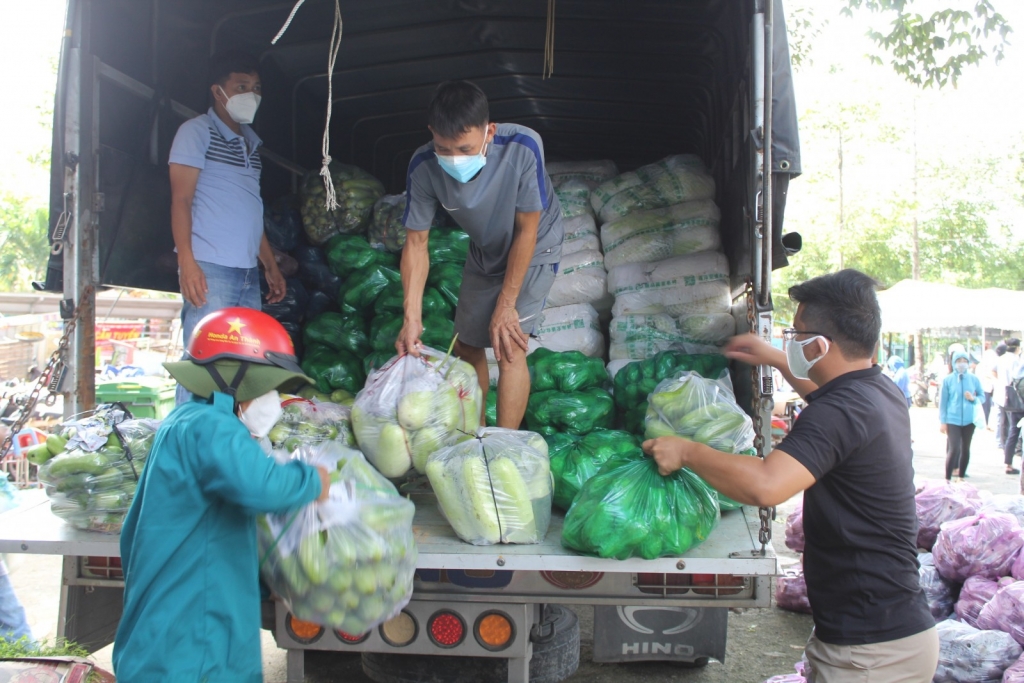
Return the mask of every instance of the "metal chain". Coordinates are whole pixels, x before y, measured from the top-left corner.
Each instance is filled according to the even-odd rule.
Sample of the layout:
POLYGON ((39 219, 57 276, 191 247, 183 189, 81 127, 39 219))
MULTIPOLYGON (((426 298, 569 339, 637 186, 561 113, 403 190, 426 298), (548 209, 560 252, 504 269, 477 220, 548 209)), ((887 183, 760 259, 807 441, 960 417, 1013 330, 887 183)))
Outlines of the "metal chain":
MULTIPOLYGON (((766 404, 761 397, 761 378, 758 366, 751 366, 751 395, 755 405, 753 420, 755 433, 754 444, 758 457, 766 457, 762 415, 766 404)), ((759 511, 760 524, 759 533, 759 539, 762 555, 766 552, 767 545, 772 541, 772 521, 775 515, 775 508, 761 507, 759 511)), ((755 293, 752 280, 748 280, 746 287, 747 319, 749 331, 757 333, 758 327, 755 309, 755 293)))
MULTIPOLYGON (((45 386, 49 385, 55 371, 62 362, 77 324, 79 317, 80 307, 75 307, 72 317, 64 321, 64 330, 56 348, 49 359, 45 368, 37 380, 24 405, 20 416, 12 427, 0 447, 0 458, 6 457, 12 447, 16 435, 24 429, 39 399, 40 394, 45 386)), ((56 392, 50 391, 46 401, 56 396, 56 392)), ((89 287, 85 293, 87 296, 89 287)))

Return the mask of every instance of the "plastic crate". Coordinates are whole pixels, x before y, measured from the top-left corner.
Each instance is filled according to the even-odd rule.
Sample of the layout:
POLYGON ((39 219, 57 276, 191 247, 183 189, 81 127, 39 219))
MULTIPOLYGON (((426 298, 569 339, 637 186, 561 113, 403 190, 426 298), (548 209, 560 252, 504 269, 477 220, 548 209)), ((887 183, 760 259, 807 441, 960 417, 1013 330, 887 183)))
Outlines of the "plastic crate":
POLYGON ((169 379, 146 377, 137 377, 129 379, 110 381, 96 384, 96 403, 105 403, 121 402, 131 411, 134 417, 164 419, 175 406, 176 383, 169 379))

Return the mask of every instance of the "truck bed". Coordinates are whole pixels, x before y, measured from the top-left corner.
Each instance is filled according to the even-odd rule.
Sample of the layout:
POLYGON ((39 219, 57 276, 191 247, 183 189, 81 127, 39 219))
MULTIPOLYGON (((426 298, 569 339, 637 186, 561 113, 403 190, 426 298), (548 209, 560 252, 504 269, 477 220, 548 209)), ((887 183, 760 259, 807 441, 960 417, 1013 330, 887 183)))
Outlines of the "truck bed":
MULTIPOLYGON (((723 513, 721 522, 705 542, 678 558, 614 560, 579 555, 563 547, 560 541, 564 515, 556 510, 553 514, 549 531, 543 543, 531 545, 474 546, 460 541, 440 514, 430 494, 415 494, 412 499, 417 502, 414 529, 419 551, 418 566, 422 568, 473 570, 635 572, 755 575, 772 575, 778 570, 776 556, 770 545, 762 556, 758 540, 759 519, 755 507, 723 513)), ((24 505, 0 515, 0 552, 84 556, 120 557, 119 536, 76 530, 51 513, 47 499, 42 491, 26 492, 24 505)))

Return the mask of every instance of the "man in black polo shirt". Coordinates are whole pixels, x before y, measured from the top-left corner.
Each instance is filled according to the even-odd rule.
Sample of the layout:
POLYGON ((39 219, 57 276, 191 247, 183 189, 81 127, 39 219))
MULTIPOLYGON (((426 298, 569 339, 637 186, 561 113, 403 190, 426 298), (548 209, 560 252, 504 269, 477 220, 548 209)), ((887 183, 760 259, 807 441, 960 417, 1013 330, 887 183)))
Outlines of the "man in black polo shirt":
POLYGON ((916 548, 917 531, 909 416, 902 394, 873 361, 881 323, 874 280, 856 270, 845 270, 808 281, 789 290, 790 297, 799 304, 792 329, 785 331, 786 351, 777 350, 753 334, 735 338, 726 346, 726 356, 753 365, 776 366, 808 403, 789 435, 764 460, 721 453, 703 445, 672 436, 646 441, 643 448, 656 459, 663 475, 688 466, 724 495, 746 504, 773 507, 804 490, 805 574, 815 627, 806 649, 810 683, 844 683, 855 681, 926 683, 932 680, 938 661, 939 640, 920 585, 916 548))

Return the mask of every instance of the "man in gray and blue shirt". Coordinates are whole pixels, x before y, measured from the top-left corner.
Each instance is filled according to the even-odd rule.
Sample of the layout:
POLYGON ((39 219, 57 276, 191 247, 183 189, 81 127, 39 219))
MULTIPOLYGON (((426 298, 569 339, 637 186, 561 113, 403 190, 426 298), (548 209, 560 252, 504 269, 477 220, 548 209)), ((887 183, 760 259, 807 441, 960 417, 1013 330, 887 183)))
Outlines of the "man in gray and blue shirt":
POLYGON ((533 130, 519 125, 491 123, 487 98, 476 85, 463 81, 441 83, 428 107, 428 124, 434 140, 415 151, 407 175, 408 202, 404 222, 408 234, 401 265, 404 294, 405 321, 395 346, 399 352, 417 355, 422 331, 422 297, 430 264, 427 248, 429 228, 439 203, 471 238, 455 319, 456 354, 475 368, 484 394, 489 387, 485 348, 493 348, 499 368, 497 419, 500 427, 518 428, 525 413, 530 384, 526 360, 529 335, 533 332, 558 269, 563 238, 560 206, 545 169, 542 138, 533 130))
MULTIPOLYGON (((231 52, 215 57, 211 65, 211 92, 215 103, 207 113, 185 122, 178 130, 170 150, 169 165, 172 196, 171 221, 179 267, 179 281, 183 299, 182 318, 183 343, 187 346, 196 323, 209 313, 235 305, 261 310, 258 260, 263 263, 269 288, 268 303, 281 301, 287 288, 263 231, 263 206, 259 185, 262 166, 259 151, 262 142, 250 126, 260 102, 261 88, 256 61, 244 54, 231 52)), ((177 402, 188 400, 188 393, 179 386, 177 402)))

